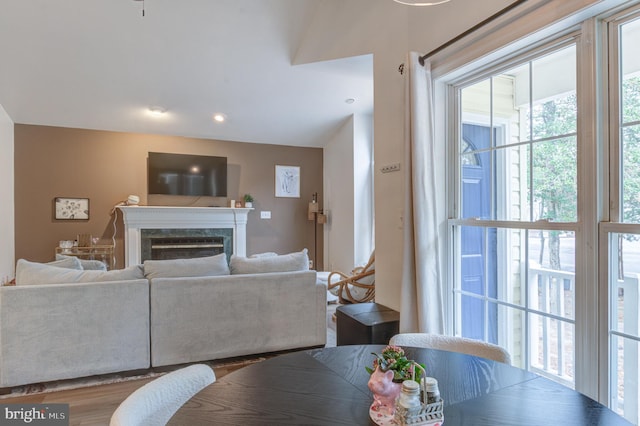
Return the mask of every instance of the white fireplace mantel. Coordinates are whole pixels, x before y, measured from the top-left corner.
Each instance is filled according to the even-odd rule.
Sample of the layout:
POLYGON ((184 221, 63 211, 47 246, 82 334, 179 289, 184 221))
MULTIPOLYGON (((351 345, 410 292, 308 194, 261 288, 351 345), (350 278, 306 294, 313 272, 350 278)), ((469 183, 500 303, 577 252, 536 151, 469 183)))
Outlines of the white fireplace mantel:
POLYGON ((122 206, 118 207, 123 212, 125 251, 125 266, 141 264, 141 230, 146 229, 200 229, 231 228, 233 232, 233 253, 240 256, 246 256, 246 226, 249 212, 252 208, 199 207, 143 206, 122 206))

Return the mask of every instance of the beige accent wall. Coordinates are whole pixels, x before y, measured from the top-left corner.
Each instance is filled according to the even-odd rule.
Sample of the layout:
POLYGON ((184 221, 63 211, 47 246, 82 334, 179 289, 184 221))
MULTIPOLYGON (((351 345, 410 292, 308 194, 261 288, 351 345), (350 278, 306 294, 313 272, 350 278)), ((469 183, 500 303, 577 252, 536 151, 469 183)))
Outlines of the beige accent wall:
MULTIPOLYGON (((314 255, 314 234, 313 223, 307 220, 307 207, 313 193, 318 191, 320 203, 323 197, 323 149, 233 142, 169 136, 101 131, 15 124, 15 259, 24 258, 36 261, 52 261, 59 240, 75 239, 78 233, 89 233, 102 238, 101 243, 110 243, 114 232, 111 208, 130 194, 139 195, 143 205, 206 206, 226 206, 229 199, 239 199, 247 192, 254 196, 254 211, 250 212, 247 228, 247 254, 269 251, 286 253, 308 248, 310 257, 314 255), (228 198, 160 196, 147 197, 147 155, 149 151, 224 156, 228 158, 228 198), (276 164, 301 166, 301 198, 276 198, 274 194, 276 164), (90 219, 86 221, 63 221, 54 219, 54 201, 55 197, 81 197, 90 199, 90 219), (271 219, 260 219, 260 211, 271 211, 271 219)), ((118 217, 115 234, 117 259, 116 267, 123 267, 122 218, 118 217)), ((318 229, 318 264, 323 265, 322 230, 318 229)))

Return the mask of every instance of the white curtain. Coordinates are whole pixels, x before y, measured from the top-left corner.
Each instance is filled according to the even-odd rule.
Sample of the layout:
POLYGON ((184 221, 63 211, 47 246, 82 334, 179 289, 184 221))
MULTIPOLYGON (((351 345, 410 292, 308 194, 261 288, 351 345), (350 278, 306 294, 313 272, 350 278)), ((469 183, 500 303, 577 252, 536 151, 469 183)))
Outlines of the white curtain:
POLYGON ((436 206, 436 167, 433 108, 433 93, 429 64, 421 65, 419 61, 419 54, 411 51, 408 61, 406 80, 405 174, 403 245, 403 263, 400 332, 419 332, 444 334, 444 313, 439 253, 439 239, 436 206))

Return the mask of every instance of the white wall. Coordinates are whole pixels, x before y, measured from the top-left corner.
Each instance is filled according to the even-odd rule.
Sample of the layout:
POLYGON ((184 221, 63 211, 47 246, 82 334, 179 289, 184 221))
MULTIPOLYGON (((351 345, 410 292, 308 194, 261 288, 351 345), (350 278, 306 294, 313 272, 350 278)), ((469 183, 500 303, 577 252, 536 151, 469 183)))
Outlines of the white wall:
POLYGON ((367 263, 374 245, 373 174, 373 150, 372 115, 352 115, 326 145, 323 151, 324 177, 324 209, 328 216, 328 222, 324 227, 324 270, 348 273, 356 266, 361 266, 367 263))
POLYGON ((353 269, 354 263, 354 192, 353 153, 354 127, 354 117, 352 116, 345 122, 334 136, 325 146, 323 151, 324 181, 324 203, 323 208, 328 216, 328 221, 324 228, 324 257, 325 261, 324 270, 331 271, 340 271, 347 273, 353 269))
POLYGON ((354 198, 354 265, 361 266, 366 264, 375 245, 374 200, 374 191, 373 174, 374 170, 373 157, 374 152, 373 141, 373 115, 355 115, 354 120, 353 154, 354 198))
POLYGON ((8 278, 13 278, 14 274, 15 241, 15 236, 14 229, 15 225, 14 214, 14 124, 2 106, 0 104, 0 237, 0 282, 4 282, 8 278))

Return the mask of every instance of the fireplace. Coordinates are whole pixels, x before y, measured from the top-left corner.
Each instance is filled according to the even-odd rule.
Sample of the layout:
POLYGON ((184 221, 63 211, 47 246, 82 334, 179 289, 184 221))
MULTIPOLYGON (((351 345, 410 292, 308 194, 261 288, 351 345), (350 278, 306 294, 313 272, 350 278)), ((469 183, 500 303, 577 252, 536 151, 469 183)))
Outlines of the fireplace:
POLYGON ((170 259, 203 257, 226 253, 228 261, 233 253, 233 229, 226 228, 184 229, 141 229, 141 261, 170 259))
POLYGON ((246 225, 250 208, 169 207, 161 206, 124 206, 118 208, 123 212, 125 229, 125 266, 138 264, 150 259, 169 259, 209 256, 225 252, 228 260, 232 254, 246 257, 246 225))

